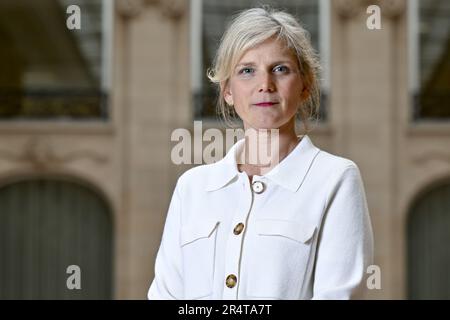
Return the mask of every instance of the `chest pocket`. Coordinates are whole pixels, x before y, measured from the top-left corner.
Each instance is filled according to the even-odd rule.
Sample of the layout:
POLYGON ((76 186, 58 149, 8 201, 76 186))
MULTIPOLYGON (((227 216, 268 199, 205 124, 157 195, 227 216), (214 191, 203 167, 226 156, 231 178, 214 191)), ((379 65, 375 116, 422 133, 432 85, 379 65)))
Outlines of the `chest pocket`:
POLYGON ((217 230, 220 221, 214 220, 198 220, 200 221, 191 222, 181 227, 180 241, 183 257, 184 282, 185 290, 185 298, 189 300, 196 299, 206 298, 212 294, 213 286, 217 230))
POLYGON ((249 279, 247 293, 249 296, 261 298, 280 299, 299 299, 302 285, 307 271, 314 253, 312 249, 314 245, 317 226, 313 223, 300 223, 295 221, 272 219, 259 219, 254 222, 254 245, 252 245, 251 256, 248 261, 249 266, 248 275, 249 279))
POLYGON ((259 219, 261 220, 256 220, 255 225, 256 231, 258 235, 267 236, 279 236, 283 237, 302 243, 307 243, 312 237, 316 228, 315 225, 309 224, 301 224, 294 221, 285 220, 263 219, 259 219))

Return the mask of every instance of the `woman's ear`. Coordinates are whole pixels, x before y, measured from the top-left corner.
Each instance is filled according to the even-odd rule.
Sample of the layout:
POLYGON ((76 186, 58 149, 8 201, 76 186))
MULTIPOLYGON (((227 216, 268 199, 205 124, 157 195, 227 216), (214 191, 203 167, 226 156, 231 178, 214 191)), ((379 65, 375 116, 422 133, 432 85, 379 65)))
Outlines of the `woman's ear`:
POLYGON ((310 95, 309 89, 306 87, 304 87, 302 92, 301 95, 301 99, 304 100, 308 99, 310 95))
POLYGON ((223 96, 225 100, 228 105, 233 106, 233 97, 230 89, 229 86, 228 82, 223 83, 225 84, 221 84, 221 88, 223 96))

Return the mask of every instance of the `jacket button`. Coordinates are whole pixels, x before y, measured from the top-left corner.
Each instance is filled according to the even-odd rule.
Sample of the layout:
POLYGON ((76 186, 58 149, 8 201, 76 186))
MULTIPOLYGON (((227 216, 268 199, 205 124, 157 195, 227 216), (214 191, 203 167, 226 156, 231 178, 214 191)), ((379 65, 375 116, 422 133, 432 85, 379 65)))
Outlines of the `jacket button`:
POLYGON ((256 181, 252 183, 252 188, 255 193, 259 194, 263 192, 265 188, 265 186, 263 182, 259 181, 256 181))
POLYGON ((229 274, 231 275, 228 275, 226 279, 226 283, 227 287, 232 288, 236 285, 237 281, 237 277, 233 274, 229 274))
POLYGON ((235 235, 239 235, 242 231, 244 228, 244 224, 242 223, 238 223, 235 227, 233 231, 235 235))

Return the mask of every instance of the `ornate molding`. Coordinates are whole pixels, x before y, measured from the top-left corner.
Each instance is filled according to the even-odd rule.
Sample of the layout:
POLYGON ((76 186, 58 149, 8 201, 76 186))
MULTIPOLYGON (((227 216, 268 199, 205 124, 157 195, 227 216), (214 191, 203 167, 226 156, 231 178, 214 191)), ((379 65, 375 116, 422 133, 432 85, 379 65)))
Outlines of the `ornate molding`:
POLYGON ((89 150, 75 150, 62 155, 57 153, 54 147, 48 138, 32 138, 26 142, 21 152, 16 153, 5 150, 0 150, 0 158, 2 158, 14 162, 28 163, 37 168, 42 169, 46 169, 56 165, 60 165, 84 158, 89 159, 99 164, 107 163, 107 158, 99 153, 89 150))
POLYGON ((133 18, 137 16, 145 6, 145 0, 120 0, 115 2, 116 4, 116 8, 120 15, 121 15, 125 18, 133 18))
POLYGON ((333 1, 336 11, 340 17, 345 19, 349 19, 357 15, 361 8, 362 8, 362 4, 360 1, 350 0, 335 0, 333 1))
POLYGON ((383 16, 389 19, 394 19, 400 16, 406 12, 406 0, 334 0, 333 2, 336 10, 340 17, 344 19, 351 19, 357 16, 362 13, 366 14, 366 10, 368 6, 373 5, 377 5, 380 7, 382 16, 383 16))
POLYGON ((185 13, 188 9, 188 5, 189 1, 183 0, 160 0, 159 2, 164 16, 168 17, 169 19, 173 19, 177 20, 181 18, 185 13))
POLYGON ((142 10, 144 10, 147 5, 154 5, 158 7, 161 11, 164 17, 175 20, 179 19, 184 15, 188 8, 187 8, 189 1, 185 0, 120 0, 116 1, 117 7, 118 12, 125 18, 133 18, 137 17, 142 10))
POLYGON ((405 13, 407 8, 406 0, 377 0, 379 1, 374 1, 378 3, 381 9, 381 14, 390 19, 395 19, 405 13))

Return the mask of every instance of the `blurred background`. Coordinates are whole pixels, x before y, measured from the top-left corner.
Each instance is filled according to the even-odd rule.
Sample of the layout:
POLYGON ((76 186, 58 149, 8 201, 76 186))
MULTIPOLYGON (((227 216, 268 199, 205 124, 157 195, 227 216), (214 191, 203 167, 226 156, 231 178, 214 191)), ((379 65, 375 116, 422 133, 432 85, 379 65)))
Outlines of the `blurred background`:
POLYGON ((216 91, 206 77, 221 36, 231 16, 241 10, 260 4, 269 4, 294 14, 309 32, 323 64, 320 120, 310 135, 315 144, 326 151, 352 159, 361 169, 375 236, 375 262, 381 269, 381 289, 370 290, 364 299, 450 299, 450 2, 445 0, 350 0, 221 1, 217 0, 1 0, 0 5, 0 299, 144 299, 153 276, 154 261, 160 242, 169 201, 178 176, 192 166, 173 164, 170 157, 172 147, 171 132, 177 128, 193 129, 193 120, 202 120, 203 129, 224 127, 215 114, 216 91), (368 30, 366 8, 373 3, 381 7, 381 30, 368 30), (78 265, 81 270, 81 290, 69 290, 66 285, 68 265, 78 265), (65 23, 72 14, 66 11, 69 5, 79 5, 82 28, 69 30, 65 23))

